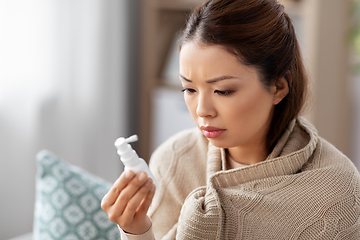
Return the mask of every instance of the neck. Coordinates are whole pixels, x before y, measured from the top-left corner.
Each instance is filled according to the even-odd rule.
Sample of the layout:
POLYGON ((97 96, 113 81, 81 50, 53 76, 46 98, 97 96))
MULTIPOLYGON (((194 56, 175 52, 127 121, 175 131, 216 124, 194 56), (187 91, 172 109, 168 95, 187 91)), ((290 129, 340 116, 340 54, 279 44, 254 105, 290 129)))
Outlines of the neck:
POLYGON ((226 152, 227 154, 228 164, 230 168, 236 168, 237 166, 246 165, 250 165, 258 163, 265 160, 267 156, 268 155, 265 147, 262 147, 258 146, 260 147, 249 148, 245 148, 245 149, 241 147, 228 148, 226 152))

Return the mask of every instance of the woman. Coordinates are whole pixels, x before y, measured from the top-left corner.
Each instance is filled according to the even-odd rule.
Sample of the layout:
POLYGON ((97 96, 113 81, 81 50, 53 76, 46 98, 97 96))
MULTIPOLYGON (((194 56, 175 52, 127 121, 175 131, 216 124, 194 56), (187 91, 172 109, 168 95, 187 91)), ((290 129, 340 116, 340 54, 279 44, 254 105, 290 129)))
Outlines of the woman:
POLYGON ((180 79, 183 85, 185 101, 199 129, 184 131, 171 138, 156 150, 150 162, 150 167, 159 185, 154 197, 155 188, 145 173, 135 174, 131 172, 123 173, 103 200, 102 205, 111 220, 119 225, 123 239, 360 239, 360 220, 359 173, 349 159, 329 143, 318 136, 316 130, 300 116, 307 92, 307 82, 293 25, 280 4, 274 0, 217 0, 209 1, 194 11, 182 36, 180 50, 180 79))

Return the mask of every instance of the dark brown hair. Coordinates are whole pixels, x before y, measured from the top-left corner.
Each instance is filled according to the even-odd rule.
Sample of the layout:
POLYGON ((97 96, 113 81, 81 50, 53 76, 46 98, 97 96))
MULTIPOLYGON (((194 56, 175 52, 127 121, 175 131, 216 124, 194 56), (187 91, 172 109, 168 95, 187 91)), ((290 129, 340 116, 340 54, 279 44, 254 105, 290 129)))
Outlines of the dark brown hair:
POLYGON ((280 103, 275 106, 274 113, 270 125, 266 140, 267 150, 270 153, 291 120, 298 116, 303 106, 307 92, 307 76, 306 76, 295 31, 291 20, 288 15, 284 12, 284 7, 275 0, 210 0, 194 10, 188 21, 185 29, 180 40, 180 48, 185 43, 191 41, 197 41, 202 44, 209 45, 220 45, 225 47, 230 53, 235 54, 241 63, 255 67, 258 71, 262 83, 266 89, 270 90, 270 86, 273 86, 277 80, 283 77, 287 80, 289 87, 289 93, 280 103))

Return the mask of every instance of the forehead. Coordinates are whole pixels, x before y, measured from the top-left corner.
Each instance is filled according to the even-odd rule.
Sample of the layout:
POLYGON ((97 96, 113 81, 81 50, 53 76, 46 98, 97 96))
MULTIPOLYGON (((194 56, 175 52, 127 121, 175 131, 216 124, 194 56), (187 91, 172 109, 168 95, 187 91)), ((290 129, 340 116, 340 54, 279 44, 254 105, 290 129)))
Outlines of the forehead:
POLYGON ((206 77, 219 77, 216 75, 236 75, 244 73, 251 71, 251 72, 255 71, 255 68, 243 64, 239 60, 235 55, 231 53, 224 47, 220 45, 205 45, 200 43, 194 42, 186 42, 182 47, 180 53, 180 73, 183 75, 187 75, 200 74, 206 77))

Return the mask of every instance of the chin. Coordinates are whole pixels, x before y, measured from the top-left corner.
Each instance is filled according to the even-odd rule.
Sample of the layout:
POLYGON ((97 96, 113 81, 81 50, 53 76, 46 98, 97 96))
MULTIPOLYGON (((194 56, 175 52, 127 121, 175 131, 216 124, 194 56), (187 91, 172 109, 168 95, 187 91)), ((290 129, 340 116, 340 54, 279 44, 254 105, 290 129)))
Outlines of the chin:
POLYGON ((220 148, 224 148, 224 149, 233 147, 235 147, 223 140, 211 138, 208 138, 208 140, 210 143, 216 147, 220 148))

